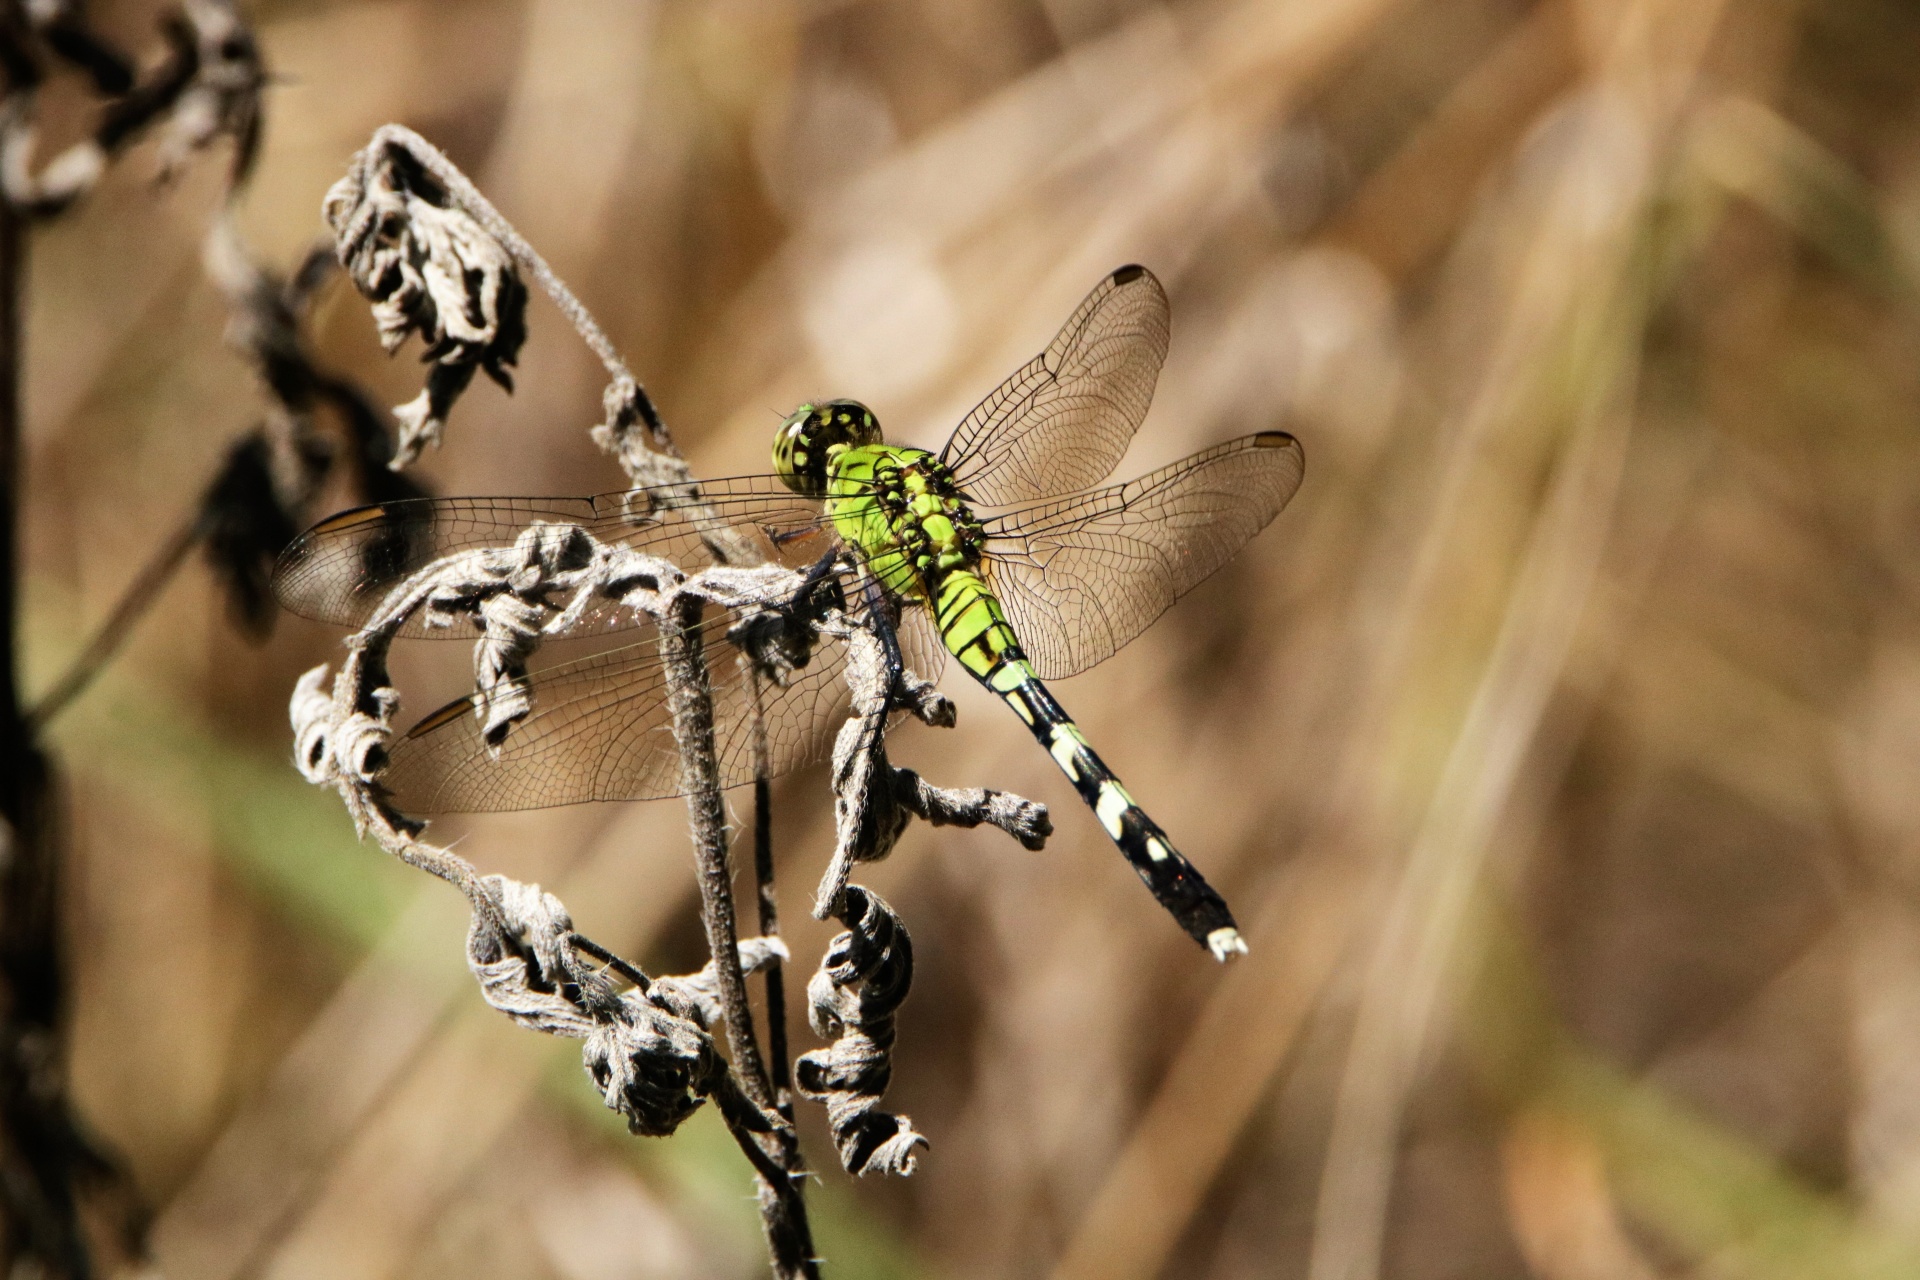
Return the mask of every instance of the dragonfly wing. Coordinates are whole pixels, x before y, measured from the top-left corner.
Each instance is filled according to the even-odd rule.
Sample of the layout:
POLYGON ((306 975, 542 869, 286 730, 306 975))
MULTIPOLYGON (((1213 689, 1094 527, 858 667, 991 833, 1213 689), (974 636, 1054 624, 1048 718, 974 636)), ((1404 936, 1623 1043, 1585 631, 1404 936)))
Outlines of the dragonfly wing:
POLYGON ((1304 458, 1297 440, 1283 432, 1266 432, 1218 445, 1128 483, 1013 510, 986 520, 988 576, 1039 677, 1061 679, 1099 663, 1135 637, 1185 593, 1214 573, 1284 508, 1302 481, 1304 458))
POLYGON ((937 684, 944 669, 948 653, 930 609, 920 602, 912 602, 901 610, 897 630, 903 661, 908 670, 925 681, 937 684))
POLYGON ((986 505, 1013 505, 1095 485, 1107 477, 1120 460, 1147 411, 1169 340, 1169 305, 1157 279, 1143 267, 1127 265, 1110 274, 1086 298, 1044 352, 1014 374, 969 413, 940 455, 965 493, 986 505))
MULTIPOLYGON (((402 810, 412 813, 510 811, 594 801, 660 798, 682 794, 680 757, 672 734, 665 674, 655 639, 533 673, 532 712, 510 730, 497 751, 486 744, 473 696, 453 703, 426 717, 392 744, 390 765, 381 778, 402 810)), ((785 688, 762 682, 760 693, 769 746, 770 774, 782 773, 825 756, 834 726, 847 715, 843 646, 824 642, 785 688)), ((722 786, 731 787, 753 781, 753 680, 724 636, 731 618, 721 616, 701 627, 712 682, 716 747, 722 786)))
MULTIPOLYGON (((699 484, 699 505, 688 504, 687 486, 622 491, 590 498, 422 498, 367 506, 340 513, 308 529, 285 550, 275 570, 274 589, 282 605, 296 614, 337 625, 359 627, 398 583, 443 556, 480 547, 510 547, 535 521, 577 525, 605 544, 622 544, 662 557, 691 572, 712 562, 706 535, 716 522, 745 535, 764 559, 797 565, 817 558, 833 541, 816 504, 797 497, 774 476, 745 476, 699 484)), ((578 632, 636 625, 636 619, 607 602, 588 610, 578 632)), ((418 614, 401 634, 472 639, 472 633, 427 628, 418 614)))

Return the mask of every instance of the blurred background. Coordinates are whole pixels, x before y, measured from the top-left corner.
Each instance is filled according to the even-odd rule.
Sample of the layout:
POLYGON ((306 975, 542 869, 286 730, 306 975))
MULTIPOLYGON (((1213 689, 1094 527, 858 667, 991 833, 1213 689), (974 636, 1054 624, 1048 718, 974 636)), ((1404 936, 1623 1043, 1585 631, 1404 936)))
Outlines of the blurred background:
MULTIPOLYGON (((816 395, 865 399, 899 441, 936 446, 973 401, 1039 348, 1103 271, 1140 260, 1173 297, 1173 349, 1125 475, 1240 433, 1284 425, 1304 441, 1308 478, 1293 506, 1237 560, 1118 656, 1057 690, 1121 775, 1237 908, 1253 953, 1222 970, 1170 925, 1018 722, 950 672, 959 728, 903 732, 894 754, 944 784, 1009 788, 1049 803, 1059 831, 1038 855, 992 833, 918 828, 864 877, 904 914, 919 956, 889 1097, 934 1143, 910 1181, 853 1183, 839 1172, 819 1113, 803 1107, 818 1242, 830 1276, 1621 1280, 1920 1275, 1920 10, 1896 0, 263 0, 249 9, 273 72, 260 165, 237 219, 264 260, 287 269, 320 231, 320 198, 377 124, 401 121, 447 150, 577 289, 653 392, 698 475, 762 471, 777 415, 816 395)), ((74 1091, 155 1208, 159 1265, 172 1277, 540 1277, 635 1280, 765 1274, 747 1167, 709 1113, 669 1141, 630 1139, 582 1078, 576 1046, 518 1031, 484 1007, 464 969, 459 895, 356 844, 345 812, 291 768, 285 706, 297 674, 340 653, 336 633, 285 617, 264 645, 244 639, 196 563, 51 734, 71 777, 74 1091)), ((222 182, 216 157, 161 187, 149 146, 33 240, 28 315, 27 688, 49 685, 263 405, 199 258, 222 182)), ((682 805, 666 802, 436 821, 467 858, 558 892, 584 931, 664 973, 703 957, 682 805)), ((602 376, 555 311, 537 299, 513 397, 476 383, 420 472, 441 493, 601 493, 622 476, 588 441, 602 376)), ((796 996, 830 934, 803 910, 833 843, 824 769, 782 780, 776 821, 796 996)), ((419 390, 420 366, 381 356, 366 305, 336 279, 312 318, 317 353, 395 404, 419 390)), ((457 691, 467 648, 417 643, 396 668, 412 713, 457 691)), ((93 15, 128 48, 152 48, 154 5, 94 0, 93 15)))

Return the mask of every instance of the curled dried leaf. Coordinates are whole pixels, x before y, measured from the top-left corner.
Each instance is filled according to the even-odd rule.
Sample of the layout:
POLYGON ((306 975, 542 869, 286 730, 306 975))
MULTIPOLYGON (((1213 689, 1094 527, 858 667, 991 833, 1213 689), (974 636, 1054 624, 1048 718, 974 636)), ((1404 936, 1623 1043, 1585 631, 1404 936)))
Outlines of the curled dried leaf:
POLYGON ((86 70, 107 100, 91 135, 72 144, 34 172, 36 89, 44 75, 36 51, 12 38, 0 38, 0 64, 4 64, 10 89, 0 116, 0 188, 14 208, 41 217, 59 214, 96 185, 112 159, 155 126, 161 128, 160 158, 163 178, 174 174, 189 155, 226 136, 235 142, 229 186, 237 186, 249 175, 258 148, 262 91, 267 78, 259 47, 232 0, 187 0, 182 13, 170 15, 160 25, 169 50, 165 59, 135 83, 120 56, 90 33, 74 4, 32 4, 26 17, 54 54, 86 70))
POLYGON ((162 173, 171 177, 191 153, 203 149, 222 136, 235 142, 230 181, 237 186, 250 174, 258 152, 261 118, 261 94, 268 78, 257 41, 230 0, 186 0, 184 13, 193 48, 193 74, 168 114, 160 145, 162 173))
MULTIPOLYGON (((595 1025, 587 1010, 589 1001, 572 971, 572 921, 561 901, 538 887, 493 874, 480 879, 495 910, 475 912, 469 924, 466 958, 488 1004, 530 1029, 577 1038, 587 1037, 595 1025)), ((605 1003, 612 995, 608 991, 598 1003, 605 1003)))
POLYGON ((896 912, 877 895, 855 884, 844 889, 838 916, 850 927, 833 939, 808 987, 811 1024, 818 1035, 834 1038, 831 1047, 803 1055, 796 1064, 795 1081, 802 1096, 824 1105, 844 1169, 851 1173, 911 1174, 927 1139, 912 1128, 910 1118, 877 1109, 890 1080, 896 1011, 910 991, 913 965, 910 939, 896 912))
MULTIPOLYGON (((583 1065, 608 1108, 624 1115, 633 1134, 652 1136, 670 1135, 712 1096, 730 1117, 759 1132, 778 1125, 780 1119, 760 1112, 738 1092, 707 1027, 718 1014, 711 964, 698 975, 650 980, 623 961, 619 967, 639 981, 634 988, 617 994, 602 972, 582 962, 572 922, 562 902, 537 887, 495 875, 479 878, 467 946, 469 964, 488 1003, 531 1030, 583 1040, 583 1065)), ((748 970, 785 951, 777 940, 755 938, 740 942, 741 961, 748 970)))
POLYGON ((626 1117, 630 1131, 641 1136, 669 1136, 719 1088, 727 1070, 710 1035, 690 1021, 663 1010, 636 991, 621 996, 619 1014, 596 1023, 583 1048, 583 1063, 607 1107, 626 1117))
POLYGON ((454 204, 443 188, 409 154, 394 146, 377 144, 357 154, 346 175, 327 194, 324 213, 334 233, 337 254, 362 294, 371 300, 382 344, 390 354, 416 332, 425 345, 424 358, 432 363, 426 387, 415 400, 395 409, 402 428, 392 464, 396 469, 412 462, 427 444, 439 441, 449 411, 477 369, 511 391, 511 371, 524 340, 527 292, 509 251, 474 218, 454 204))
POLYGON ((885 750, 887 718, 894 710, 904 710, 931 726, 948 727, 954 723, 954 706, 928 682, 903 669, 892 669, 883 644, 870 626, 849 629, 846 678, 852 692, 853 714, 838 733, 832 757, 837 841, 835 852, 816 892, 814 915, 823 919, 844 909, 841 900, 854 865, 886 858, 914 816, 936 825, 995 826, 1032 850, 1042 849, 1052 829, 1047 807, 1014 794, 983 788, 952 789, 933 786, 912 769, 891 765, 885 750))
MULTIPOLYGON (((29 28, 39 36, 54 56, 86 73, 99 93, 109 96, 124 95, 132 86, 134 79, 132 67, 124 55, 90 28, 85 11, 79 0, 30 0, 18 7, 29 28)), ((25 75, 19 74, 19 68, 9 65, 10 84, 22 85, 32 80, 35 71, 29 69, 25 75)))

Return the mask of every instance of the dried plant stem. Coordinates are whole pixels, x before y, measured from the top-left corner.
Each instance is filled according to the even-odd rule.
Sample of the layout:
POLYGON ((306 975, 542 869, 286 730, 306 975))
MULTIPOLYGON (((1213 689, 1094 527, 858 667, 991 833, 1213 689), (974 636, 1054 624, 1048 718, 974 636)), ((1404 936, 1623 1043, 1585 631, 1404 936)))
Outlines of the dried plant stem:
MULTIPOLYGON (((80 1280, 94 1274, 78 1199, 88 1184, 125 1192, 120 1169, 83 1129, 68 1104, 65 1074, 65 958, 60 929, 61 839, 54 772, 21 705, 17 668, 20 506, 24 488, 19 391, 25 216, 0 200, 0 647, 0 859, 0 1273, 80 1280)), ((143 1252, 144 1217, 131 1200, 126 1207, 124 1247, 134 1256, 143 1252)))
POLYGON ((592 957, 643 992, 649 989, 651 982, 647 975, 625 959, 582 934, 575 933, 570 936, 571 945, 592 957))
POLYGON ((654 448, 678 459, 680 455, 655 405, 590 312, 537 251, 444 153, 412 130, 394 123, 377 128, 370 141, 371 148, 394 147, 407 154, 447 190, 448 196, 486 229, 539 285, 601 362, 611 381, 627 389, 654 448))
MULTIPOLYGON (((22 274, 23 218, 5 201, 0 199, 0 645, 5 645, 0 665, 0 728, 6 732, 6 741, 0 748, 9 753, 8 766, 16 743, 24 741, 15 658, 17 634, 17 547, 22 466, 19 405, 20 309, 19 292, 22 274)), ((9 797, 15 788, 0 778, 0 785, 9 797)), ((13 777, 10 767, 4 778, 13 777)))
POLYGON ((0 1262, 10 1272, 24 1259, 63 1255, 60 1262, 82 1265, 71 1189, 58 1165, 47 1161, 44 1117, 37 1114, 35 1076, 44 1071, 58 1009, 59 955, 53 933, 56 871, 44 802, 45 766, 22 712, 17 681, 18 536, 22 459, 19 406, 20 306, 22 219, 0 200, 0 646, 0 855, 0 1031, 0 1172, 4 1172, 5 1235, 0 1240, 0 1262))
POLYGON ((750 1017, 743 974, 737 957, 738 933, 733 899, 725 822, 713 734, 713 718, 709 676, 698 630, 700 601, 684 594, 659 618, 660 642, 666 665, 673 730, 682 761, 681 784, 687 798, 702 899, 702 915, 717 976, 734 1067, 751 1099, 763 1107, 771 1105, 771 1089, 750 1017))
POLYGON ((181 525, 142 568, 80 654, 48 692, 25 714, 29 731, 37 734, 90 686, 127 639, 139 618, 148 610, 204 535, 204 520, 199 513, 181 525))
MULTIPOLYGON (((772 844, 770 762, 762 699, 763 679, 757 671, 752 675, 754 696, 753 717, 753 741, 755 761, 754 805, 754 848, 760 934, 765 937, 779 937, 779 927, 772 844)), ((765 994, 767 1010, 768 1053, 771 1061, 771 1082, 776 1109, 792 1123, 792 1082, 786 1027, 786 1007, 783 965, 776 960, 765 966, 765 994)))
POLYGON ((24 462, 20 431, 19 372, 24 236, 23 217, 0 201, 0 645, 0 880, 0 1171, 5 1235, 0 1240, 0 1268, 11 1274, 36 1263, 56 1275, 84 1275, 89 1265, 77 1217, 72 1163, 60 1148, 61 1129, 67 1128, 58 1030, 64 988, 58 932, 58 849, 52 824, 49 769, 21 707, 17 673, 20 507, 24 462))
MULTIPOLYGON (((777 1099, 755 1036, 738 949, 738 936, 714 735, 710 679, 698 629, 700 601, 683 594, 658 619, 674 733, 682 764, 682 788, 687 797, 706 930, 734 1071, 748 1097, 763 1109, 772 1109, 777 1099)), ((792 1129, 761 1139, 729 1123, 737 1141, 756 1167, 762 1219, 775 1274, 781 1278, 818 1276, 800 1182, 805 1172, 792 1129)), ((762 896, 763 919, 770 909, 762 896)))

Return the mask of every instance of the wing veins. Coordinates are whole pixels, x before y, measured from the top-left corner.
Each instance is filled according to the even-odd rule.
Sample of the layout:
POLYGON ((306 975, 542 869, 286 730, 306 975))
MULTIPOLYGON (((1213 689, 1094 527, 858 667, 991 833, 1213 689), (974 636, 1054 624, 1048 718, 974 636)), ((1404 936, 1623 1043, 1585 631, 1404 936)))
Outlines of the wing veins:
POLYGON ((1297 488, 1302 468, 1297 442, 1282 433, 1263 433, 1218 445, 1129 482, 1002 511, 987 521, 992 579, 1014 628, 1042 678, 1058 678, 1081 671, 1112 654, 1234 554, 1283 508, 1297 488))

